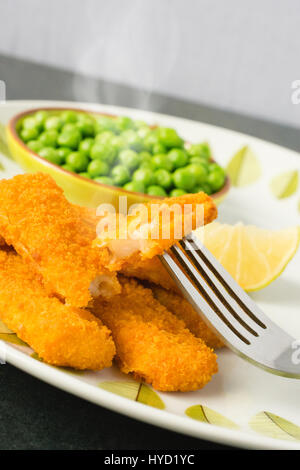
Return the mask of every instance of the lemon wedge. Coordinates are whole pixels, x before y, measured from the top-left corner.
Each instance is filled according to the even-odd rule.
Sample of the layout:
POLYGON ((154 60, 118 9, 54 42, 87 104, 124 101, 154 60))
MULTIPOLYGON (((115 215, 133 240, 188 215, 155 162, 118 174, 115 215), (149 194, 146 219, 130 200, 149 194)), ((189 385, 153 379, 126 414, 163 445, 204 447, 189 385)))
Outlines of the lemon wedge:
POLYGON ((223 224, 215 222, 205 226, 204 231, 199 231, 198 235, 207 247, 244 290, 249 291, 253 291, 258 290, 268 285, 280 275, 296 252, 299 245, 300 237, 300 227, 295 227, 279 230, 268 230, 249 225, 244 225, 241 223, 234 225, 223 224))

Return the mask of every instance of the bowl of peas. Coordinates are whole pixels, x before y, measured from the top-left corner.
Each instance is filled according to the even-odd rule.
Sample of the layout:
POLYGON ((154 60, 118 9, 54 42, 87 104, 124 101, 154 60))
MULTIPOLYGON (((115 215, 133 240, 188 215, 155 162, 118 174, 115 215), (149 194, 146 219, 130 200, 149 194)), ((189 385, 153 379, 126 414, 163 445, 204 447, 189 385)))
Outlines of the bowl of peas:
POLYGON ((79 109, 48 108, 31 110, 19 114, 12 118, 7 127, 7 139, 13 158, 28 172, 48 172, 64 190, 66 195, 72 202, 96 208, 100 203, 110 203, 119 208, 120 196, 126 196, 128 206, 153 199, 178 196, 188 193, 207 192, 218 204, 223 200, 230 188, 229 178, 222 167, 213 160, 209 145, 204 142, 194 144, 185 142, 173 128, 149 125, 145 122, 134 120, 127 116, 115 116, 91 112, 79 109))

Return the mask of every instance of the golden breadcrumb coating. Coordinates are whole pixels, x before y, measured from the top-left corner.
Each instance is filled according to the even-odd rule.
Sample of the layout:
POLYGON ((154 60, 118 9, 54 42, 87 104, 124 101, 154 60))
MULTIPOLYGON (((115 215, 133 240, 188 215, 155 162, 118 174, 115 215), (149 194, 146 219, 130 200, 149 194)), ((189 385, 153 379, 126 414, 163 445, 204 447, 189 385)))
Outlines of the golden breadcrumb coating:
POLYGON ((24 341, 30 345, 45 362, 59 366, 67 366, 79 369, 86 369, 99 370, 112 365, 112 360, 115 353, 115 347, 109 329, 96 317, 88 311, 74 307, 68 307, 55 297, 49 297, 34 270, 30 268, 18 254, 12 251, 0 251, 0 319, 24 341))
POLYGON ((160 260, 156 255, 155 257, 143 261, 134 265, 126 265, 121 269, 121 273, 128 277, 134 277, 141 280, 145 280, 171 290, 178 293, 180 292, 178 288, 166 269, 160 260))
POLYGON ((163 391, 190 391, 199 389, 206 385, 217 371, 216 355, 200 338, 196 338, 185 326, 184 322, 170 312, 154 298, 151 291, 132 279, 121 278, 120 281, 122 285, 122 294, 112 297, 109 301, 101 298, 95 299, 92 311, 98 317, 111 329, 117 352, 117 361, 122 373, 132 373, 135 377, 140 378, 153 385, 155 389, 163 391))
POLYGON ((96 223, 96 217, 92 211, 70 204, 66 199, 62 191, 50 176, 43 174, 29 174, 16 176, 9 180, 0 180, 0 233, 8 245, 12 245, 25 261, 31 265, 39 274, 48 293, 54 293, 65 299, 67 304, 78 307, 86 306, 92 297, 90 290, 91 286, 97 293, 98 285, 103 274, 106 284, 111 277, 111 289, 119 292, 120 288, 115 275, 105 268, 110 258, 108 250, 93 248, 92 242, 96 235, 95 227, 96 223))
POLYGON ((154 200, 146 204, 141 204, 135 208, 136 214, 125 216, 119 215, 116 219, 114 215, 108 214, 106 218, 108 228, 104 229, 105 216, 101 221, 101 229, 97 233, 98 237, 93 244, 99 247, 107 247, 111 254, 110 269, 115 270, 125 269, 129 265, 134 266, 161 253, 196 228, 212 222, 217 217, 217 209, 212 199, 202 192, 195 194, 190 194, 162 200, 154 200), (111 222, 115 220, 115 225, 111 222))
POLYGON ((152 284, 151 289, 155 298, 171 312, 184 322, 187 328, 197 337, 203 339, 208 346, 214 349, 222 347, 224 344, 206 324, 188 301, 183 297, 169 290, 163 288, 156 285, 152 284))

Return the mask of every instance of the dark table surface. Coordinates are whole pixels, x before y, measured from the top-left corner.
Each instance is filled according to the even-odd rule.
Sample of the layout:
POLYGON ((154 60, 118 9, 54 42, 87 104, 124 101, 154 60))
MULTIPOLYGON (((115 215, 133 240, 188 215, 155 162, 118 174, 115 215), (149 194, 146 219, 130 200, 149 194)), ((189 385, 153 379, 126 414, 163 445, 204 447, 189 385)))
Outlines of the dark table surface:
MULTIPOLYGON (((0 366, 0 449, 76 449, 133 450, 137 449, 150 450, 158 449, 165 450, 221 450, 230 448, 215 443, 193 438, 152 426, 112 412, 66 393, 40 381, 7 364, 0 366)), ((154 94, 74 74, 69 72, 0 55, 0 80, 6 81, 6 100, 19 99, 48 99, 98 102, 145 109, 201 121, 246 133, 300 151, 300 134, 298 129, 245 116, 169 97, 154 94)))

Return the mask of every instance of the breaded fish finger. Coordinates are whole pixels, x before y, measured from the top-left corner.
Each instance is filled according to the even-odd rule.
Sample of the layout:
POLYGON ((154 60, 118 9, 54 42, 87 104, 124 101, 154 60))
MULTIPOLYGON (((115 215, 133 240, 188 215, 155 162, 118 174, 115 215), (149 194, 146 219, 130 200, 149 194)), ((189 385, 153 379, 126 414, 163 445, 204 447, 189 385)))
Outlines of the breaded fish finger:
POLYGON ((121 273, 128 277, 134 277, 138 279, 148 281, 155 284, 179 293, 179 290, 175 283, 163 265, 158 256, 154 257, 143 261, 135 265, 127 264, 121 269, 121 273))
POLYGON ((206 385, 217 371, 216 355, 200 338, 196 338, 185 326, 184 322, 170 312, 153 297, 151 290, 144 287, 135 280, 123 278, 121 279, 122 293, 108 300, 95 299, 92 311, 97 316, 111 329, 117 352, 117 361, 120 368, 124 373, 132 373, 135 377, 142 378, 158 390, 165 391, 189 391, 199 389, 206 385))
POLYGON ((106 249, 101 250, 92 247, 92 242, 96 235, 96 218, 89 210, 73 205, 67 201, 62 191, 50 176, 43 174, 28 174, 16 176, 9 180, 0 180, 0 234, 5 240, 8 245, 12 245, 25 261, 31 265, 39 274, 48 292, 59 295, 69 305, 80 307, 86 306, 92 297, 92 293, 96 295, 100 294, 102 282, 105 290, 101 294, 107 294, 108 290, 119 292, 119 286, 115 274, 109 271, 105 267, 111 257, 106 249))
POLYGON ((222 347, 224 344, 205 323, 187 300, 174 292, 165 289, 153 284, 150 287, 156 299, 178 318, 182 320, 190 331, 197 337, 203 339, 206 344, 213 349, 222 347))
POLYGON ((132 215, 115 217, 114 214, 107 216, 107 230, 103 229, 105 218, 101 219, 101 230, 96 231, 98 236, 94 244, 99 247, 108 249, 111 255, 110 268, 114 270, 126 269, 127 266, 134 266, 161 253, 193 230, 213 221, 217 215, 217 209, 213 200, 205 192, 194 194, 189 194, 182 196, 160 200, 154 200, 146 204, 141 204, 135 208, 136 214, 132 215), (114 225, 111 221, 116 221, 114 225))
POLYGON ((24 261, 20 256, 13 251, 7 252, 0 250, 0 319, 24 341, 30 345, 45 362, 59 366, 67 366, 79 369, 88 369, 97 370, 111 366, 113 357, 115 353, 115 346, 109 330, 99 319, 86 310, 73 307, 68 307, 62 303, 55 297, 48 297, 36 274, 24 261))

